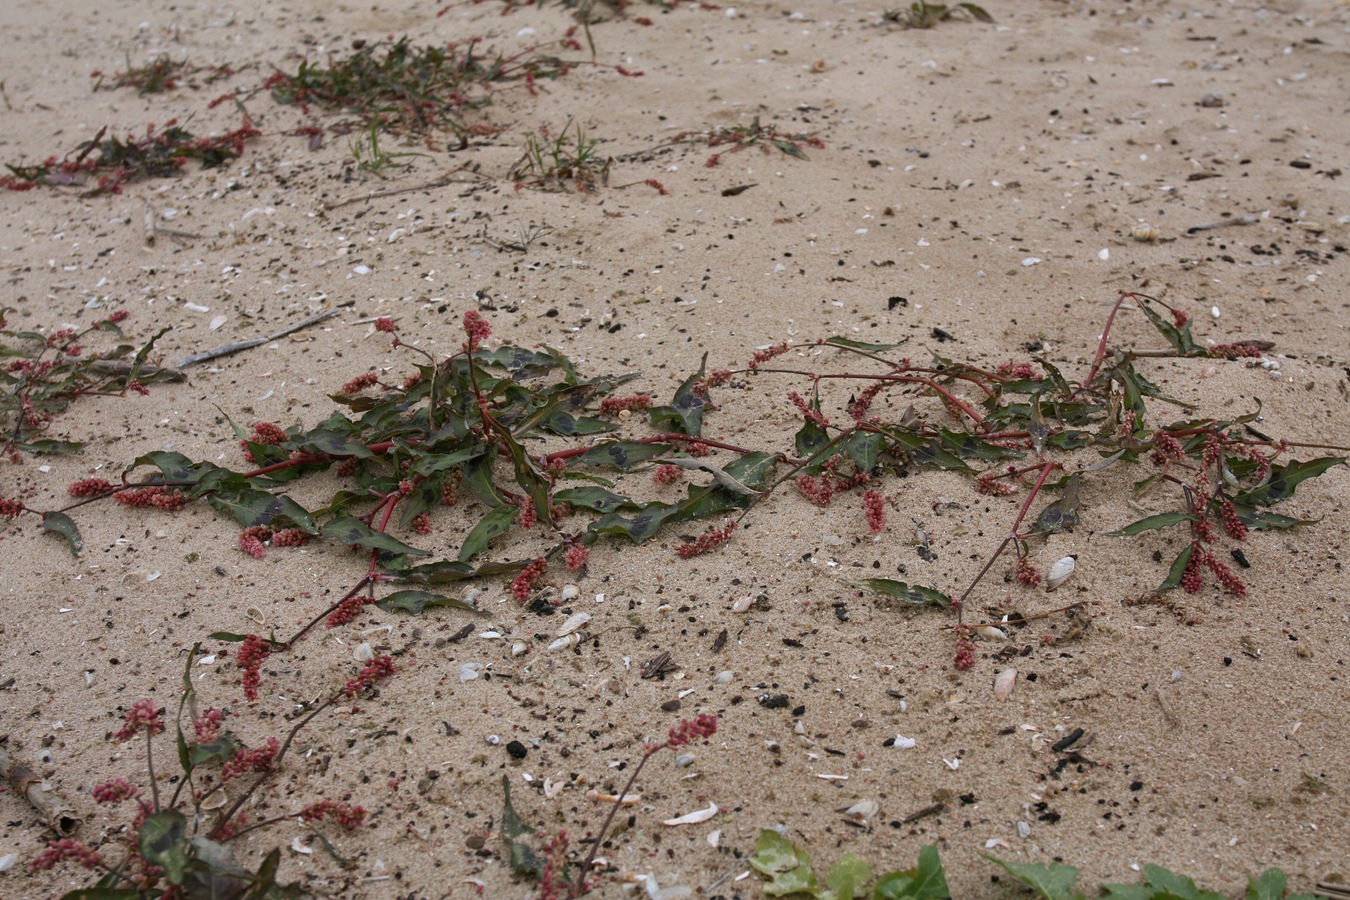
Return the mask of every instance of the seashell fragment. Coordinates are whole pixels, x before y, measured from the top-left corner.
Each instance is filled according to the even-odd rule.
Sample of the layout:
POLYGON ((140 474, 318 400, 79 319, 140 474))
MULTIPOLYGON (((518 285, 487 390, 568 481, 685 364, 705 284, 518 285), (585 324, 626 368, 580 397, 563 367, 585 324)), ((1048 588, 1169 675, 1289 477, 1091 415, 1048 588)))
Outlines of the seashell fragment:
POLYGON ((246 617, 260 625, 265 625, 266 621, 264 616, 260 609, 255 606, 250 606, 246 611, 246 617))
POLYGON ((580 643, 584 638, 586 632, 573 632, 551 642, 548 646, 548 651, 557 651, 569 649, 580 643))
POLYGON ((484 664, 476 662, 469 662, 461 665, 458 670, 458 675, 461 683, 476 679, 485 668, 484 664))
POLYGON ((689 813, 675 818, 664 820, 663 824, 669 826, 675 826, 689 824, 697 824, 707 821, 719 813, 719 808, 715 803, 711 803, 707 808, 689 813))
POLYGON ((973 632, 976 636, 989 640, 1007 640, 1007 634, 997 627, 990 625, 982 625, 974 627, 973 632))
POLYGON ((1135 241, 1150 243, 1155 242, 1160 238, 1160 233, 1157 227, 1150 225, 1136 225, 1131 230, 1131 236, 1135 241))
POLYGON ((563 637, 575 632, 584 625, 589 622, 591 618, 590 614, 583 612, 579 612, 567 618, 559 627, 556 633, 558 637, 563 637))
POLYGON ((1052 590, 1067 579, 1074 571, 1076 567, 1076 555, 1069 555, 1058 560, 1052 564, 1046 577, 1047 590, 1052 590))
POLYGON ((200 802, 200 809, 211 811, 225 806, 229 800, 224 791, 218 790, 212 793, 200 802))
POLYGON ((910 737, 906 737, 902 735, 897 735, 893 741, 892 746, 898 749, 910 749, 916 746, 916 739, 910 737))
POLYGON ((586 796, 594 802, 611 803, 628 806, 635 805, 641 802, 641 795, 636 793, 627 793, 622 796, 602 793, 594 789, 586 791, 586 796))
POLYGON ((513 657, 518 657, 528 652, 529 646, 526 642, 518 641, 513 643, 511 651, 513 657))
POLYGON ((875 817, 879 810, 879 806, 876 801, 868 799, 858 802, 843 810, 845 817, 852 821, 865 824, 875 817))
POLYGON ((994 694, 996 699, 1000 701, 1007 700, 1014 691, 1018 674, 1017 670, 1009 668, 999 673, 994 682, 994 694))
POLYGON ((580 595, 580 589, 577 585, 569 583, 564 585, 560 591, 560 599, 564 602, 568 602, 577 599, 580 595))
POLYGON ((368 642, 362 642, 354 649, 353 654, 354 659, 359 662, 367 662, 373 660, 374 656, 373 649, 368 642))
POLYGON ((754 604, 756 598, 752 595, 744 595, 732 603, 732 611, 736 613, 743 613, 748 611, 754 604))
POLYGON ((550 778, 545 777, 543 784, 543 788, 544 794, 547 799, 554 799, 560 794, 566 785, 566 781, 554 781, 550 778))

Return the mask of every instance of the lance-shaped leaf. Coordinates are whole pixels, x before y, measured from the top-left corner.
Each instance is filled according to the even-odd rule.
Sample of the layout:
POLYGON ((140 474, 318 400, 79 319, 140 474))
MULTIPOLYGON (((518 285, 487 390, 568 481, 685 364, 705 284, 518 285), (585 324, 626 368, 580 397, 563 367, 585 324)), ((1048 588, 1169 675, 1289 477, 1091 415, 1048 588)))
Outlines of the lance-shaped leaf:
POLYGON ((497 433, 507 446, 512 461, 517 483, 528 495, 534 506, 538 520, 551 528, 553 523, 549 493, 551 483, 539 469, 524 447, 507 431, 503 429, 497 433))
POLYGON ((216 491, 207 495, 206 501, 216 509, 229 514, 246 527, 279 525, 285 523, 292 524, 310 534, 318 534, 318 529, 311 514, 295 501, 284 495, 274 495, 267 492, 249 488, 230 491, 216 491))
POLYGON ((519 514, 519 507, 507 505, 498 507, 489 511, 475 526, 462 544, 458 556, 459 561, 466 562, 481 553, 493 539, 507 532, 519 514))
POLYGON ((50 455, 77 452, 85 446, 83 443, 56 439, 38 439, 36 440, 16 440, 13 446, 22 451, 34 454, 46 454, 50 455))
POLYGON ((693 457, 658 458, 656 462, 669 465, 673 465, 688 470, 702 470, 712 474, 717 484, 735 494, 743 496, 758 496, 760 492, 745 485, 719 466, 693 457))
POLYGON ((344 515, 336 518, 324 525, 321 530, 323 536, 351 546, 360 546, 393 553, 417 556, 427 556, 430 552, 410 546, 383 532, 376 531, 364 522, 350 516, 344 515))
POLYGON ((389 579, 407 583, 434 584, 455 582, 472 578, 477 576, 477 570, 470 564, 453 560, 441 560, 416 566, 408 566, 406 560, 400 557, 385 564, 384 568, 388 574, 389 579))
POLYGON ((1025 456, 1021 451, 999 446, 967 433, 942 429, 940 433, 942 446, 964 459, 974 458, 986 461, 997 461, 1025 456))
POLYGON ((1285 465, 1272 465, 1270 472, 1270 476, 1266 483, 1250 490, 1238 494, 1234 499, 1235 504, 1247 506, 1269 506, 1287 499, 1293 495, 1298 484, 1310 478, 1319 476, 1331 468, 1346 463, 1346 457, 1323 457, 1304 462, 1292 461, 1285 465))
POLYGON ((492 468, 490 456, 481 453, 465 462, 463 470, 462 488, 482 504, 493 508, 508 505, 505 498, 496 487, 492 480, 492 468))
POLYGON ((639 508, 640 505, 628 498, 598 486, 588 486, 584 487, 569 488, 556 491, 553 496, 555 501, 569 503, 575 507, 594 511, 602 514, 607 513, 639 508))
POLYGON ((1179 327, 1167 321, 1153 309, 1150 302, 1142 300, 1139 307, 1155 328, 1180 356, 1191 356, 1195 355, 1210 356, 1209 352, 1196 344, 1192 335, 1189 321, 1179 327))
POLYGON ((446 452, 423 453, 415 460, 410 468, 411 472, 425 476, 430 476, 464 464, 473 458, 483 455, 483 448, 475 442, 469 446, 446 452))
POLYGON ((82 537, 74 520, 67 514, 55 511, 43 512, 42 525, 44 530, 57 534, 65 539, 72 554, 78 556, 84 547, 82 537))
POLYGON ((1195 516, 1186 513, 1176 512, 1169 512, 1146 517, 1130 524, 1119 530, 1108 533, 1108 536, 1134 536, 1146 531, 1166 528, 1184 522, 1195 522, 1195 516))
POLYGON ((935 589, 886 578, 872 578, 856 581, 846 581, 847 584, 916 606, 932 606, 940 608, 950 608, 953 602, 951 597, 935 589))
POLYGON ((919 465, 933 465, 942 469, 966 472, 971 472, 970 467, 958 457, 943 447, 939 439, 922 435, 904 429, 887 429, 883 432, 900 448, 908 451, 913 462, 919 465))
POLYGON ((1195 547, 1194 543, 1188 543, 1171 565, 1167 578, 1157 587, 1158 592, 1170 590, 1180 585, 1182 577, 1188 565, 1195 547))
POLYGON ((674 448, 666 444, 629 441, 608 441, 595 445, 575 460, 577 464, 594 467, 609 466, 622 471, 628 471, 635 467, 658 457, 671 454, 674 448))
POLYGON ((670 406, 655 407, 649 410, 649 421, 654 428, 665 431, 672 431, 692 436, 700 436, 705 402, 703 397, 694 389, 705 373, 707 356, 705 352, 697 372, 687 378, 677 390, 670 406))
POLYGON ((826 345, 848 349, 857 350, 869 353, 882 353, 899 347, 908 342, 908 337, 893 343, 867 343, 839 336, 832 336, 822 341, 826 345))
POLYGON ((599 534, 622 534, 627 536, 635 543, 646 541, 658 532, 667 519, 675 515, 678 507, 666 503, 654 502, 642 506, 634 515, 626 517, 615 513, 606 514, 597 519, 588 527, 588 531, 599 534))
POLYGON ((295 443, 300 450, 316 453, 323 453, 338 457, 372 458, 375 454, 370 451, 363 442, 339 431, 323 427, 319 427, 297 439, 295 443))
POLYGON ((402 611, 417 615, 429 608, 438 608, 445 607, 483 614, 484 612, 460 600, 434 593, 410 589, 397 591, 377 600, 376 605, 387 612, 402 611))
POLYGON ((1053 534, 1071 528, 1079 523, 1078 509, 1080 504, 1080 476, 1076 472, 1066 479, 1061 497, 1044 508, 1038 516, 1032 531, 1041 534, 1053 534))
POLYGON ((531 836, 535 833, 535 829, 525 823, 515 811, 511 802, 509 777, 502 775, 502 783, 504 798, 503 811, 501 819, 501 832, 510 849, 510 867, 515 874, 535 876, 542 871, 543 862, 523 838, 531 836))

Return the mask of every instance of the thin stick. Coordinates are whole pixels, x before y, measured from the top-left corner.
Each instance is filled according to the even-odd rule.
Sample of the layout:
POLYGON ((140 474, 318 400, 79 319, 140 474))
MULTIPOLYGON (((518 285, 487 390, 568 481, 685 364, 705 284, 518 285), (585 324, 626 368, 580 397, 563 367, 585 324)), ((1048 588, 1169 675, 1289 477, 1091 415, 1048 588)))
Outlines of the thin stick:
MULTIPOLYGON (((357 203, 370 201, 382 198, 442 187, 460 180, 453 177, 456 172, 464 171, 466 164, 433 181, 403 188, 375 191, 363 196, 353 197, 338 201, 332 201, 324 203, 324 209, 329 211, 357 203)), ((472 181, 481 181, 485 178, 481 176, 476 179, 468 179, 472 181)))
POLYGON ((332 309, 309 317, 265 336, 225 345, 214 349, 191 355, 179 361, 176 365, 181 368, 258 346, 281 338, 336 315, 341 308, 354 305, 355 301, 347 301, 332 309))

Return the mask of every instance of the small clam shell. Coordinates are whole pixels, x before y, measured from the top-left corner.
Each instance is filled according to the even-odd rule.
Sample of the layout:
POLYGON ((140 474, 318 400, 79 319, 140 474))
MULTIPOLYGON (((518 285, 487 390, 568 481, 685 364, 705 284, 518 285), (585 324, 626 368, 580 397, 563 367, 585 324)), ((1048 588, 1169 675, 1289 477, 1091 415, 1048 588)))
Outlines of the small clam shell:
POLYGON ((748 611, 754 604, 756 598, 752 595, 747 595, 741 597, 735 601, 732 606, 732 611, 736 613, 743 613, 748 611))
POLYGON ((568 617, 559 627, 556 633, 558 637, 563 637, 575 632, 590 621, 591 617, 589 613, 581 612, 568 617))
POLYGON ((1002 701, 1008 699, 1014 691, 1018 674, 1017 670, 1009 668, 999 673, 994 682, 994 694, 996 699, 1002 701))
POLYGON ((373 660, 374 656, 373 649, 368 642, 362 642, 353 650, 353 656, 356 661, 365 662, 373 660))
POLYGON ((1160 235, 1159 229, 1155 226, 1151 225, 1136 225, 1131 230, 1131 237, 1135 240, 1141 242, 1155 242, 1159 239, 1160 235))
POLYGON ((511 652, 513 657, 517 657, 523 655, 528 652, 529 646, 525 641, 517 641, 512 644, 511 652))
POLYGON ((217 790, 204 799, 200 805, 201 809, 210 811, 221 808, 227 804, 228 798, 224 791, 217 790))
POLYGON ((879 806, 876 801, 868 799, 854 804, 843 811, 845 817, 856 822, 865 823, 875 817, 879 810, 879 806))
POLYGON ((1007 634, 999 628, 989 625, 980 625, 973 628, 973 633, 978 636, 987 640, 1007 640, 1007 634))
POLYGON ((580 595, 580 589, 576 584, 564 584, 560 591, 560 599, 564 602, 568 602, 577 599, 580 595))
POLYGON ((577 645, 585 638, 585 632, 573 632, 551 642, 548 646, 548 651, 557 651, 569 649, 577 645))
POLYGON ((1047 589, 1052 590, 1066 580, 1074 571, 1076 567, 1076 555, 1071 555, 1061 558, 1052 564, 1046 578, 1047 589))
POLYGON ((246 617, 260 625, 265 625, 266 623, 265 617, 261 610, 255 606, 249 606, 246 611, 246 617))

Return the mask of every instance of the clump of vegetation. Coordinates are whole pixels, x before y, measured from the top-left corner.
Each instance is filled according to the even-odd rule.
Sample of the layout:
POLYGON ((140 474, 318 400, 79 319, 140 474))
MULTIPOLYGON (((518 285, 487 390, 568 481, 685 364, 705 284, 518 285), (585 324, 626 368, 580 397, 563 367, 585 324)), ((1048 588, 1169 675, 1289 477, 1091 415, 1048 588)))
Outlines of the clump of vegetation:
POLYGON ((153 58, 143 66, 133 66, 128 57, 125 70, 110 76, 97 70, 90 74, 95 79, 94 90, 114 90, 127 87, 135 88, 140 95, 163 93, 175 89, 183 84, 196 85, 190 80, 195 76, 204 74, 203 82, 209 84, 233 76, 235 71, 228 65, 209 67, 193 66, 185 60, 175 60, 166 54, 153 58))
POLYGON ((128 135, 124 138, 108 136, 109 128, 105 126, 91 140, 83 142, 63 158, 52 156, 36 165, 5 164, 11 174, 0 176, 0 186, 17 192, 39 187, 87 186, 91 178, 97 181, 87 194, 120 193, 124 185, 151 178, 170 177, 179 174, 189 160, 198 160, 204 168, 220 167, 242 155, 247 141, 261 135, 246 116, 240 127, 221 135, 198 137, 172 119, 161 126, 147 125, 143 136, 128 135))
POLYGON ((965 17, 977 22, 994 23, 992 17, 980 6, 971 2, 962 2, 950 5, 940 4, 932 4, 920 1, 912 3, 907 9, 893 9, 883 12, 884 21, 900 24, 909 29, 930 29, 943 22, 965 17))
POLYGON ((611 161, 600 154, 598 140, 588 138, 581 124, 569 120, 555 137, 545 127, 527 135, 525 152, 512 168, 508 176, 519 185, 527 184, 547 189, 575 190, 582 193, 596 190, 599 185, 607 183, 611 161))
POLYGON ((824 148, 824 141, 814 134, 802 132, 786 132, 772 125, 763 124, 756 115, 749 125, 721 126, 711 130, 682 132, 671 139, 670 144, 689 143, 701 144, 713 148, 722 148, 713 153, 705 162, 706 167, 716 167, 726 153, 738 153, 752 147, 757 147, 766 155, 773 148, 785 155, 804 160, 808 158, 803 147, 824 148))

